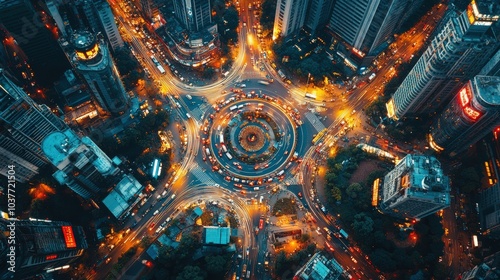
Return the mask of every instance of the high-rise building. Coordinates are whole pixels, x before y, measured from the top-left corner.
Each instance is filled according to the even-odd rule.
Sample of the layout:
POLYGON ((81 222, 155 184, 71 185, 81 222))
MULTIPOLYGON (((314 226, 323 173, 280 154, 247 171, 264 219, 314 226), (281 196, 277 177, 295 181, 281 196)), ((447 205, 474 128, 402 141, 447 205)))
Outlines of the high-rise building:
POLYGON ((492 10, 490 5, 484 5, 480 2, 473 0, 466 10, 459 15, 453 8, 449 9, 443 22, 437 29, 436 34, 427 49, 393 95, 387 106, 389 117, 396 119, 408 116, 413 116, 435 112, 440 107, 450 100, 454 92, 461 88, 466 81, 477 75, 498 49, 500 43, 490 27, 500 19, 499 9, 492 10))
POLYGON ((401 218, 409 218, 420 219, 437 212, 442 209, 449 207, 450 203, 450 193, 449 178, 443 174, 439 161, 435 157, 420 155, 412 155, 410 154, 405 157, 396 165, 394 169, 387 174, 384 179, 382 192, 381 196, 382 200, 380 207, 383 212, 401 218))
POLYGON ((445 108, 443 112, 439 115, 430 129, 429 140, 429 145, 435 150, 439 152, 443 152, 453 156, 465 150, 470 146, 494 130, 500 123, 500 77, 494 76, 476 76, 466 84, 462 88, 445 108))
POLYGON ((479 197, 479 218, 482 235, 488 236, 496 238, 500 238, 500 183, 497 183, 490 187, 481 191, 479 197))
POLYGON ((38 173, 39 168, 48 163, 46 158, 41 149, 41 145, 44 138, 51 133, 63 130, 67 128, 66 124, 51 112, 50 108, 45 105, 36 104, 21 88, 16 85, 6 76, 4 71, 0 68, 0 174, 6 175, 8 165, 16 165, 16 179, 20 182, 25 182, 38 173))
POLYGON ((481 264, 477 265, 470 270, 463 272, 458 278, 464 280, 493 280, 500 279, 500 275, 499 271, 500 267, 500 252, 497 252, 494 254, 484 258, 483 262, 481 264))
POLYGON ((142 13, 147 20, 149 22, 153 22, 153 19, 159 15, 159 11, 157 5, 157 3, 155 3, 155 0, 136 0, 136 6, 139 7, 142 13))
POLYGON ((124 47, 124 42, 119 32, 115 22, 115 19, 110 6, 108 2, 104 0, 94 2, 95 9, 97 13, 101 29, 104 33, 106 39, 110 47, 115 51, 120 48, 124 47))
POLYGON ((275 17, 273 31, 273 41, 279 37, 285 37, 294 32, 299 30, 303 27, 307 10, 308 0, 278 0, 276 7, 275 17))
POLYGON ((388 1, 374 0, 351 1, 347 0, 338 0, 334 6, 332 15, 329 24, 329 28, 346 42, 357 50, 358 55, 362 56, 375 54, 381 51, 380 47, 391 38, 398 22, 399 22, 408 3, 406 0, 392 0, 388 1))
POLYGON ((183 23, 189 32, 198 32, 205 28, 211 26, 212 20, 211 15, 211 11, 210 0, 179 0, 177 1, 173 1, 175 14, 178 19, 183 23))
POLYGON ((310 0, 308 10, 305 21, 304 26, 311 34, 315 34, 318 30, 318 29, 322 27, 327 23, 330 16, 334 1, 328 0, 310 0))
POLYGON ((69 268, 69 264, 74 261, 83 254, 84 250, 88 248, 86 238, 82 227, 78 226, 72 226, 70 223, 57 221, 39 220, 21 220, 13 219, 7 220, 0 217, 0 230, 2 233, 0 236, 0 279, 23 279, 43 273, 49 273, 57 270, 69 268), (14 257, 14 262, 10 262, 12 254, 14 257), (15 244, 10 241, 15 239, 15 244))
POLYGON ((102 42, 99 43, 95 37, 90 32, 82 31, 74 34, 72 40, 75 51, 71 58, 77 73, 81 75, 101 107, 105 110, 115 113, 123 112, 127 107, 128 101, 128 97, 115 65, 106 45, 102 42))
POLYGON ((479 75, 492 76, 500 76, 500 48, 493 56, 490 60, 483 68, 480 72, 479 75))
POLYGON ((91 31, 95 34, 101 32, 112 51, 115 51, 124 46, 124 42, 120 35, 109 3, 105 0, 48 0, 46 3, 48 11, 56 23, 63 36, 69 39, 72 35, 74 30, 87 30, 91 31))
POLYGON ((35 10, 32 4, 29 0, 7 0, 5 1, 0 1, 0 21, 11 34, 27 56, 30 64, 35 74, 35 78, 41 85, 49 87, 57 79, 61 76, 64 71, 71 67, 62 49, 56 39, 57 34, 51 33, 47 27, 50 27, 46 17, 35 10))
POLYGON ((42 150, 51 163, 58 169, 52 176, 62 185, 66 185, 76 193, 86 199, 92 198, 104 193, 115 183, 120 170, 108 156, 88 137, 80 137, 70 129, 59 132, 53 132, 44 139, 42 143, 42 150))

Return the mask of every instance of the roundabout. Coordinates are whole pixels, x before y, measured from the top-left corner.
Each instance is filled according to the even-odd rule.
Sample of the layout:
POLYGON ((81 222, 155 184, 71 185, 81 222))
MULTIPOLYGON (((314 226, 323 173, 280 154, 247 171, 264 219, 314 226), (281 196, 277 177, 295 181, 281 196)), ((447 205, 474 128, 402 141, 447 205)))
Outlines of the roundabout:
MULTIPOLYGON (((262 185, 283 179, 283 174, 288 162, 292 160, 297 140, 297 134, 291 108, 284 105, 282 101, 263 94, 257 94, 252 92, 247 94, 242 93, 234 95, 228 99, 219 101, 214 107, 216 111, 205 122, 207 126, 207 137, 204 142, 203 151, 211 164, 213 170, 224 176, 226 180, 251 185, 262 185)), ((234 185, 241 188, 241 184, 234 185)))

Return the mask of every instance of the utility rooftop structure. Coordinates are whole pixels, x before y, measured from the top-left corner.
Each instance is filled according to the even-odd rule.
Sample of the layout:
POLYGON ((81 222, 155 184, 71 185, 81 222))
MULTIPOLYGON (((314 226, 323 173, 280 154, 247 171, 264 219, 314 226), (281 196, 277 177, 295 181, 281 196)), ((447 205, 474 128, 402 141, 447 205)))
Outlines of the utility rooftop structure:
POLYGON ((90 138, 86 137, 81 138, 68 128, 67 130, 60 132, 55 132, 47 136, 42 143, 42 149, 48 159, 58 170, 53 175, 56 180, 62 185, 66 185, 82 197, 86 199, 93 197, 99 193, 104 193, 110 185, 106 184, 119 174, 120 170, 112 161, 90 138))
POLYGON ((410 218, 419 219, 423 218, 449 206, 450 204, 450 193, 449 178, 443 174, 439 161, 435 158, 430 156, 416 155, 408 155, 396 165, 396 167, 385 176, 382 193, 382 199, 381 208, 385 213, 402 218, 410 218))
POLYGON ((311 258, 295 275, 294 279, 313 280, 334 280, 339 279, 344 269, 342 267, 335 259, 329 259, 320 252, 319 252, 314 255, 311 258))

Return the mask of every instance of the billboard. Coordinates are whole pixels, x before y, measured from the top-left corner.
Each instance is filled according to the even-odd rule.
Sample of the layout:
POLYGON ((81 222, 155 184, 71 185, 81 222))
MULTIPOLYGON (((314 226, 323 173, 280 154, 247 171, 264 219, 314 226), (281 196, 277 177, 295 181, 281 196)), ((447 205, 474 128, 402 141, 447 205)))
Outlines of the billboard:
POLYGON ((76 248, 76 242, 73 231, 71 226, 61 226, 65 242, 67 248, 76 248))

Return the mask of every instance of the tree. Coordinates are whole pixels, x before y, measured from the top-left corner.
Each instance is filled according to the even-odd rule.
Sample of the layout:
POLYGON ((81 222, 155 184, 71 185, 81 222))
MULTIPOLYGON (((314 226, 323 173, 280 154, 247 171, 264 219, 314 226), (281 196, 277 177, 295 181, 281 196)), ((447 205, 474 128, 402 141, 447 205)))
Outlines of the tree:
POLYGON ((346 193, 350 198, 354 199, 358 197, 358 193, 360 193, 363 189, 361 185, 362 184, 357 183, 353 183, 346 189, 346 193))
POLYGON ((373 231, 373 221, 367 214, 363 212, 358 214, 354 215, 354 220, 352 226, 354 230, 358 233, 363 236, 367 236, 369 234, 373 231))
POLYGON ((226 267, 226 260, 224 256, 218 255, 214 255, 216 256, 206 256, 205 259, 206 265, 206 269, 209 274, 219 275, 223 274, 224 271, 226 267))
POLYGON ((373 264, 381 270, 387 272, 391 272, 395 270, 396 268, 396 264, 392 258, 391 257, 390 253, 386 251, 381 249, 376 249, 370 256, 371 261, 372 260, 373 264))
POLYGON ((176 278, 176 280, 204 280, 205 278, 205 273, 197 266, 192 266, 188 265, 187 267, 186 265, 176 278))
POLYGON ((341 201, 342 197, 342 193, 340 189, 337 187, 333 187, 331 190, 333 199, 336 201, 341 201))

